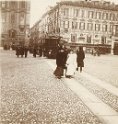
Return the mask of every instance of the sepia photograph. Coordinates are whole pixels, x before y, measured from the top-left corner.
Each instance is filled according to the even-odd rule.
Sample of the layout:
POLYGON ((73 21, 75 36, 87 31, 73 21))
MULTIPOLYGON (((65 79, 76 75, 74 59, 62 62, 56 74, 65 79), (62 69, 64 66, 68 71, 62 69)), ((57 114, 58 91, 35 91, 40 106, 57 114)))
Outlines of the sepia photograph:
POLYGON ((0 0, 0 124, 118 124, 118 0, 0 0))

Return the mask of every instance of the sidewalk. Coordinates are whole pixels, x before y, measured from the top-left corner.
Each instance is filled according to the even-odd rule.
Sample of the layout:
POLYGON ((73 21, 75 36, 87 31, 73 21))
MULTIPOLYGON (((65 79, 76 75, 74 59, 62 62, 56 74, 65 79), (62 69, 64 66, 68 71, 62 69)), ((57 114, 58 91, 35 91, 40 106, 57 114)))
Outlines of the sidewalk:
MULTIPOLYGON (((118 88, 115 87, 100 80, 96 78, 89 75, 89 74, 82 72, 84 73, 78 74, 80 73, 76 73, 75 79, 68 79, 66 78, 62 79, 67 86, 82 99, 82 100, 89 108, 94 114, 98 116, 101 121, 106 124, 118 124, 118 92, 118 88)), ((54 69, 55 69, 55 65, 51 61, 47 63, 54 69)))
POLYGON ((86 55, 86 57, 84 61, 85 63, 85 67, 83 69, 86 73, 90 74, 94 77, 100 78, 99 79, 104 81, 117 87, 118 89, 118 56, 113 55, 109 56, 111 55, 102 55, 98 57, 98 56, 93 57, 95 56, 86 55))
POLYGON ((41 57, 34 58, 30 55, 26 58, 17 58, 14 52, 2 51, 1 54, 2 59, 1 64, 2 69, 1 100, 1 108, 2 106, 1 115, 2 120, 1 124, 11 123, 34 124, 118 124, 118 99, 117 88, 113 86, 109 85, 102 81, 87 73, 83 72, 80 74, 78 71, 74 79, 61 78, 63 79, 56 79, 53 74, 55 67, 55 61, 50 59, 40 58, 41 57))

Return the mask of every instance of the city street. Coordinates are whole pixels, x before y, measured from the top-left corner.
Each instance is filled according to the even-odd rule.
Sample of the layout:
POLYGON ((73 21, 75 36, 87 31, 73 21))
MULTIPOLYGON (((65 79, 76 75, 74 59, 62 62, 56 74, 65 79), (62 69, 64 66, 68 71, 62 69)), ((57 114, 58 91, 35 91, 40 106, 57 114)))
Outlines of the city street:
POLYGON ((90 56, 92 55, 88 56, 87 55, 87 59, 85 59, 85 66, 84 70, 87 74, 88 73, 109 83, 116 86, 117 88, 118 86, 118 56, 116 55, 117 56, 113 55, 101 55, 100 57, 96 56, 90 56))
POLYGON ((1 60, 1 76, 2 80, 1 85, 1 120, 0 124, 117 124, 118 122, 118 78, 117 73, 118 75, 118 56, 106 55, 102 55, 98 57, 96 56, 86 55, 85 63, 85 67, 82 73, 76 72, 74 79, 65 79, 67 78, 58 79, 54 77, 53 72, 56 67, 55 60, 45 58, 41 57, 33 58, 31 54, 28 55, 28 58, 17 58, 14 51, 7 51, 1 50, 0 56, 1 60))
POLYGON ((1 0, 0 3, 1 16, 0 49, 0 124, 118 124, 118 0, 51 0, 1 0), (76 50, 76 56, 74 53, 76 50))

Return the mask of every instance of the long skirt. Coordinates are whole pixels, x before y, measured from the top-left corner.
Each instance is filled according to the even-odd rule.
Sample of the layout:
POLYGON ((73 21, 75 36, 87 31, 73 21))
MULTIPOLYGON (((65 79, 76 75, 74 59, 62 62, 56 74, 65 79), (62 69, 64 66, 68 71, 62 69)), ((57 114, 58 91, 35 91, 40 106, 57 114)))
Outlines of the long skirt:
POLYGON ((61 77, 62 75, 63 77, 63 67, 56 67, 55 72, 54 70, 54 75, 57 76, 61 77))
POLYGON ((84 61, 78 61, 77 64, 78 67, 84 67, 84 61))
POLYGON ((66 75, 74 76, 73 75, 75 74, 76 68, 74 65, 70 64, 71 65, 67 65, 67 70, 66 75))

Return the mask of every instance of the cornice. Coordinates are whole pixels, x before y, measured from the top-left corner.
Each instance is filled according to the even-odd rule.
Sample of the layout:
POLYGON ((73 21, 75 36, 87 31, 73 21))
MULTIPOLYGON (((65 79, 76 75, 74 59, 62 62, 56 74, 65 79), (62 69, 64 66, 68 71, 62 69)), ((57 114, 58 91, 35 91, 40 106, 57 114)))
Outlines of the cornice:
POLYGON ((76 2, 72 1, 61 1, 63 2, 59 2, 58 5, 54 6, 49 12, 50 13, 62 6, 64 5, 68 6, 72 6, 86 8, 94 9, 109 10, 114 11, 118 11, 118 5, 112 4, 105 5, 105 4, 100 2, 96 3, 94 2, 80 1, 74 1, 76 2))

